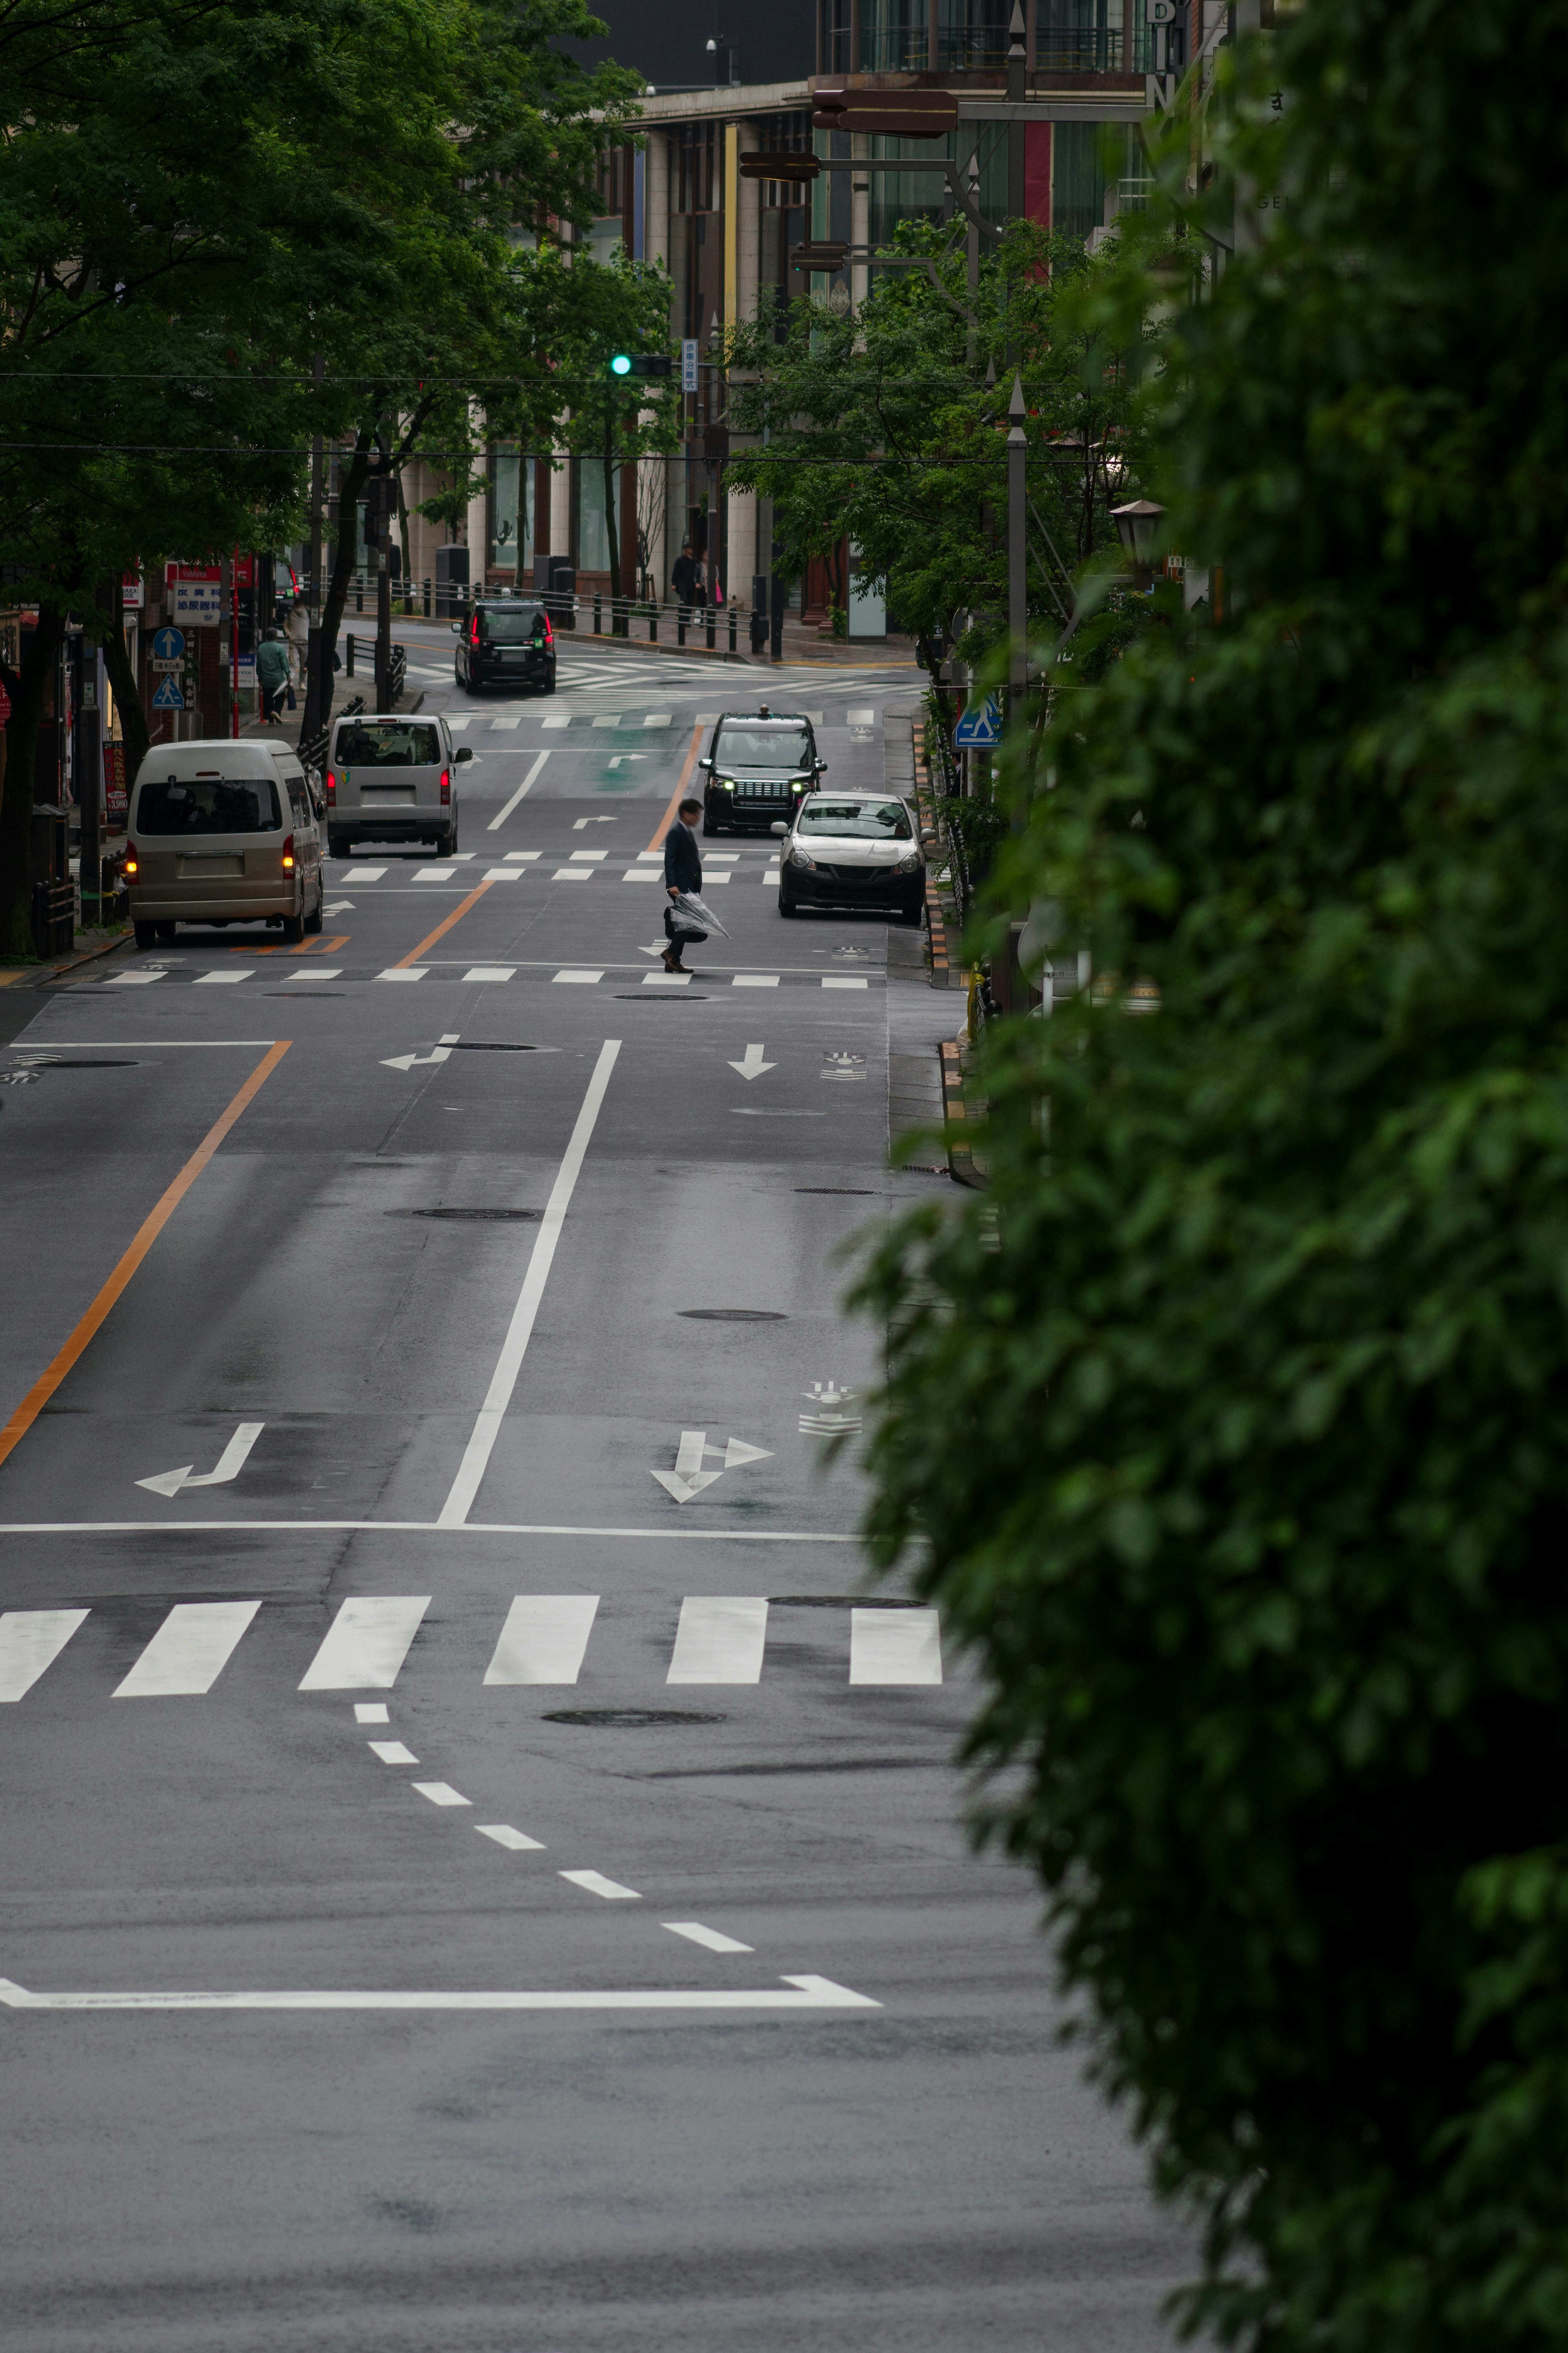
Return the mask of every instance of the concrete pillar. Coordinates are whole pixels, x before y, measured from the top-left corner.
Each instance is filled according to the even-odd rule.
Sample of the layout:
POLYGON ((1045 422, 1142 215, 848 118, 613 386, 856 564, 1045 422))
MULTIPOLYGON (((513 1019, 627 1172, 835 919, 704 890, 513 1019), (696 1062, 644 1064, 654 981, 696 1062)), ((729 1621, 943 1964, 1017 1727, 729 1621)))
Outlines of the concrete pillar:
POLYGON ((487 535, 487 496, 482 489, 478 495, 468 501, 466 512, 466 538, 469 552, 469 574, 470 588, 483 588, 489 553, 487 535))
POLYGON ((556 462, 551 480, 550 515, 550 549, 556 557, 566 558, 571 551, 571 491, 569 460, 564 453, 556 453, 556 462))
MULTIPOLYGON (((863 248, 868 243, 870 220, 869 174, 858 175, 851 172, 851 245, 856 248, 863 248)), ((852 263, 850 272, 851 301, 857 308, 865 301, 869 287, 869 269, 863 261, 852 263)), ((854 133, 851 137, 851 159, 857 163, 868 160, 870 142, 868 134, 854 133)))
POLYGON ((762 182, 737 175, 737 252, 736 321, 750 322, 756 317, 759 280, 762 182))
POLYGON ((645 244, 647 259, 668 266, 669 254, 669 146, 666 135, 654 129, 647 132, 645 244))
POLYGON ((745 609, 750 609, 752 580, 757 567, 757 501, 754 492, 731 491, 726 493, 727 513, 727 572, 726 591, 730 603, 745 609))
POLYGON ((639 459, 639 489, 642 493, 641 509, 648 512, 648 568, 656 596, 662 597, 668 584, 669 562, 673 559, 668 544, 668 460, 661 456, 639 459))

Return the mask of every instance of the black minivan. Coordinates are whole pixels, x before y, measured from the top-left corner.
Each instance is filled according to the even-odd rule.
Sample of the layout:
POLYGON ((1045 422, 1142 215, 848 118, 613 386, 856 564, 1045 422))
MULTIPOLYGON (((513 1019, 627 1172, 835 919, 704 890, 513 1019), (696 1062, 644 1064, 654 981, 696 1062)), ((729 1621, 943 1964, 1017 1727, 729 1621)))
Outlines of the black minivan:
POLYGON ((456 681, 472 693, 488 685, 511 685, 550 694, 555 691, 556 659, 553 628, 541 602, 500 594, 477 598, 466 620, 454 620, 456 681))
POLYGON ((826 768, 817 753, 812 723, 803 713, 774 713, 765 705, 754 712, 725 712, 720 715, 708 754, 698 764, 705 773, 703 831, 708 837, 729 831, 769 831, 776 819, 792 824, 803 797, 815 789, 826 768))

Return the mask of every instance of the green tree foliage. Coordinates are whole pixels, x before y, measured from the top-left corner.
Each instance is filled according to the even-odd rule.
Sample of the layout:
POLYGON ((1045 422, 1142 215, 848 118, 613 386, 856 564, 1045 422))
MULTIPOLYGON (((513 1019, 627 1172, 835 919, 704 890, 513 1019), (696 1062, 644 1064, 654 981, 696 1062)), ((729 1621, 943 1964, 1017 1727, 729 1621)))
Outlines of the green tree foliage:
POLYGON ((36 733, 68 616, 93 622, 100 585, 139 561, 277 543, 299 516, 310 433, 355 436, 349 498, 377 445, 406 450, 446 398, 465 408, 495 378, 544 380, 514 240, 518 216, 586 216, 598 131, 590 111, 624 112, 636 81, 614 67, 588 77, 552 45, 598 27, 575 0, 265 0, 254 9, 189 0, 153 12, 140 0, 91 0, 64 17, 47 0, 16 0, 0 21, 0 69, 11 73, 0 170, 0 546, 12 596, 40 609, 22 669, 10 676, 9 781, 0 810, 0 951, 26 952, 26 840, 36 733))
POLYGON ((730 423, 742 433, 766 436, 766 447, 735 449, 729 480, 771 496, 782 568, 797 577, 814 557, 834 565, 846 535, 859 550, 860 571, 884 582, 890 621, 915 635, 932 667, 955 641, 973 659, 998 643, 1005 616, 1005 443, 1014 369, 1021 373, 1029 414, 1030 607, 1041 627, 1068 617, 1076 567, 1113 536, 1108 507, 1136 462, 1132 376, 1086 302, 1095 272, 1079 244, 1016 222, 984 259, 972 300, 963 256, 945 253, 945 234, 927 223, 904 223, 891 249, 916 265, 878 269, 864 303, 841 314, 803 299, 737 329, 728 342, 730 423))
MULTIPOLYGON (((1253 180, 1268 233, 1173 323, 1152 412, 1173 544, 1223 570, 1213 627, 1171 604, 1095 684, 1062 669, 1016 776, 1019 821, 996 905, 1033 909, 1036 934, 1093 948, 1099 996, 1003 1026, 985 1060, 991 1202, 921 1211, 876 1253, 861 1287, 893 1333, 871 1533, 883 1561, 906 1556, 988 1678, 972 1755, 1002 1767, 992 1827, 1044 1880, 1062 1973, 1094 2021, 1101 2081, 1131 2104, 1167 2188, 1196 2202, 1208 2235, 1192 2316, 1247 2347, 1384 2353, 1560 2347, 1568 2336, 1568 464, 1563 8, 1508 0, 1315 0, 1240 72, 1227 163, 1253 180)), ((1152 299, 1130 265, 1105 306, 1152 299)), ((1190 226, 1222 229, 1222 178, 1190 226)))

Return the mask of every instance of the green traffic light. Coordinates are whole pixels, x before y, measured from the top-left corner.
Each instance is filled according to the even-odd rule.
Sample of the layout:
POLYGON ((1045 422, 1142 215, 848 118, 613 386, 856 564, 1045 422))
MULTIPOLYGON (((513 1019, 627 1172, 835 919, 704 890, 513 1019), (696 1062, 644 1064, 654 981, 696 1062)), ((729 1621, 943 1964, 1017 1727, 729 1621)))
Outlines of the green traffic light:
POLYGON ((614 375, 624 377, 630 375, 633 365, 632 357, 624 353, 616 353, 610 361, 610 371, 614 375))

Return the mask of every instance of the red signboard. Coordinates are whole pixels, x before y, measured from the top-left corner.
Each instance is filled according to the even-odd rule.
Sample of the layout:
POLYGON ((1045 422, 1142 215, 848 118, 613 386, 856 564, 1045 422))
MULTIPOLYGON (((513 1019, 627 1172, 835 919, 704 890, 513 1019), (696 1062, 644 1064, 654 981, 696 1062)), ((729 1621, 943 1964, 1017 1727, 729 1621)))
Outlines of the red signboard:
POLYGON ((104 769, 106 812, 110 817, 125 815, 127 805, 125 762, 125 749, 122 743, 106 742, 101 745, 104 769))

